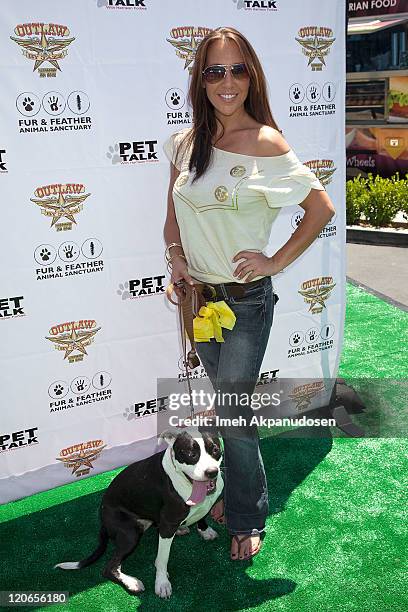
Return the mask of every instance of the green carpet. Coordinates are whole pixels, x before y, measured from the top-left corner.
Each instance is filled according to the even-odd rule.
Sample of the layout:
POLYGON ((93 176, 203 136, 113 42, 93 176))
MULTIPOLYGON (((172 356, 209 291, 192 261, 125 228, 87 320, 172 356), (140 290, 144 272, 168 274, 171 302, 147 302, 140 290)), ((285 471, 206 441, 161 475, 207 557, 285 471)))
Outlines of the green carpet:
MULTIPOLYGON (((124 563, 124 571, 141 579, 147 590, 137 599, 100 576, 105 557, 89 568, 74 572, 51 569, 56 562, 82 559, 93 549, 98 526, 97 509, 101 494, 118 470, 95 476, 0 507, 0 590, 68 590, 71 596, 69 606, 53 606, 54 610, 77 610, 81 612, 110 612, 134 609, 141 611, 239 610, 313 612, 383 612, 408 610, 407 573, 407 440, 403 438, 338 438, 301 439, 294 430, 262 439, 262 450, 268 479, 270 502, 268 530, 261 553, 250 562, 229 562, 229 539, 221 526, 215 527, 221 536, 213 542, 203 543, 195 532, 175 539, 168 566, 174 594, 168 602, 154 596, 154 563, 157 535, 152 529, 147 532, 133 556, 124 563)), ((339 376, 358 381, 372 377, 408 379, 407 342, 408 314, 348 284, 345 340, 339 376)))

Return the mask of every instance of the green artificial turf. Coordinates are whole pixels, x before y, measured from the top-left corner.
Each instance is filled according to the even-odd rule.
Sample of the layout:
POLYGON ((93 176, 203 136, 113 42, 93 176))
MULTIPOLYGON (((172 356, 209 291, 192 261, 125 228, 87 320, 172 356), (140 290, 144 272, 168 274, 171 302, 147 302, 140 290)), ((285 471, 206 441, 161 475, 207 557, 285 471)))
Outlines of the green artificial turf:
MULTIPOLYGON (((311 612, 383 612, 408 610, 407 575, 407 438, 367 438, 325 437, 310 439, 298 437, 299 432, 293 430, 260 440, 268 479, 270 507, 267 532, 261 552, 250 562, 229 562, 229 538, 222 527, 215 526, 221 537, 212 542, 202 542, 195 531, 174 541, 168 565, 174 594, 168 602, 154 596, 154 563, 157 535, 154 530, 147 531, 135 553, 124 563, 124 571, 143 580, 147 592, 132 598, 118 586, 103 579, 100 572, 107 557, 80 571, 51 570, 55 562, 79 560, 94 549, 98 527, 97 509, 102 492, 118 470, 92 477, 0 507, 0 588, 4 590, 58 590, 70 592, 70 604, 51 609, 83 612, 144 611, 206 611, 239 610, 311 612)), ((351 285, 347 285, 347 309, 344 348, 339 376, 358 382, 363 396, 367 389, 361 380, 377 377, 399 379, 408 378, 407 342, 408 314, 351 285)), ((386 426, 395 427, 396 417, 390 406, 386 426)))

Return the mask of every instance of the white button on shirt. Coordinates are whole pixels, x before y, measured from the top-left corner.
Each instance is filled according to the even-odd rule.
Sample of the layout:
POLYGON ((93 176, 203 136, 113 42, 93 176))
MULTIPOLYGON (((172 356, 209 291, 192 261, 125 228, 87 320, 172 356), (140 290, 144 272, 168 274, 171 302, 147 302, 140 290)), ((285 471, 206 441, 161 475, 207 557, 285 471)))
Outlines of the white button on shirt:
POLYGON ((300 162, 293 150, 283 155, 268 157, 256 157, 221 150, 213 147, 213 158, 205 174, 191 185, 191 175, 188 170, 189 153, 182 152, 176 161, 175 156, 176 147, 190 128, 186 128, 170 136, 162 146, 167 158, 181 171, 173 186, 173 198, 180 236, 187 262, 189 274, 198 281, 211 283, 242 282, 232 275, 239 262, 231 262, 234 255, 243 250, 263 252, 268 244, 272 225, 282 207, 299 204, 306 198, 312 188, 320 190, 324 188, 313 172, 300 162))

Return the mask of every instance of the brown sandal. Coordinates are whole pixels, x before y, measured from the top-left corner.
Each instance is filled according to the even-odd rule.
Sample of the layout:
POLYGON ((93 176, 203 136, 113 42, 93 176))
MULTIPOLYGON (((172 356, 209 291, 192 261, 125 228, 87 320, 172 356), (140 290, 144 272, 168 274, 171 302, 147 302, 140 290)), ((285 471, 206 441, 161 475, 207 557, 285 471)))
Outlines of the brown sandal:
POLYGON ((235 534, 232 536, 232 540, 235 541, 238 547, 238 550, 234 558, 231 553, 231 560, 247 560, 253 557, 258 554, 262 546, 261 534, 255 534, 252 533, 248 534, 235 534), (259 535, 259 544, 255 550, 251 550, 250 554, 243 556, 241 554, 241 545, 250 538, 255 535, 259 535))

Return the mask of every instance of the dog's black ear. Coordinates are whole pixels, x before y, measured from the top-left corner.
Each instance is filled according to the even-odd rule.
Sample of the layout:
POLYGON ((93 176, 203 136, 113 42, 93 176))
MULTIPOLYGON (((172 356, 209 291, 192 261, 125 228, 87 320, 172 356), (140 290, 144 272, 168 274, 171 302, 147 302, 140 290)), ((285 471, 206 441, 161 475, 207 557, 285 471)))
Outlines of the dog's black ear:
POLYGON ((201 432, 208 432, 214 434, 216 434, 218 430, 217 431, 216 418, 214 417, 206 417, 205 420, 205 424, 199 426, 198 429, 201 432))
POLYGON ((173 446, 175 440, 180 431, 179 431, 175 429, 167 429, 159 434, 158 439, 158 445, 163 439, 169 446, 173 446))

